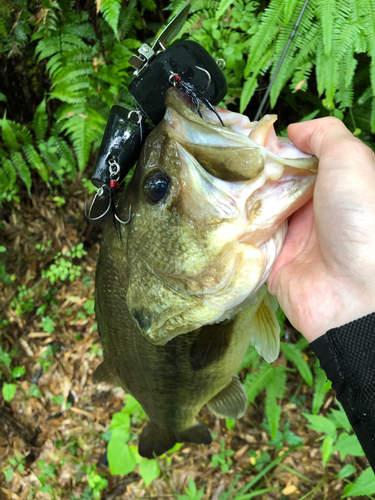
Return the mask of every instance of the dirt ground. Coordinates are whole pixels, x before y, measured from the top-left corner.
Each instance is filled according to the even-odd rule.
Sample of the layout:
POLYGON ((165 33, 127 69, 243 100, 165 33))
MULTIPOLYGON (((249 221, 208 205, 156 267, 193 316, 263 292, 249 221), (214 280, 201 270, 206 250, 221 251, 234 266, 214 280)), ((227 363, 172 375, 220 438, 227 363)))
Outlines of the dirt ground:
MULTIPOLYGON (((227 429, 225 421, 215 417, 204 407, 199 417, 217 437, 210 446, 186 445, 166 458, 159 458, 161 474, 148 488, 136 470, 127 476, 111 476, 106 461, 106 441, 101 437, 108 429, 112 415, 122 408, 124 391, 108 385, 93 385, 92 374, 101 361, 100 343, 90 302, 93 298, 95 269, 102 228, 88 225, 84 215, 84 200, 88 198, 79 181, 66 187, 65 193, 58 193, 65 201, 64 205, 40 182, 34 181, 31 198, 21 190, 19 194, 21 202, 2 208, 1 244, 7 248, 4 257, 8 283, 0 285, 1 316, 8 322, 0 330, 3 351, 8 352, 17 347, 11 366, 24 366, 27 372, 17 379, 18 388, 15 397, 9 402, 0 400, 0 462, 3 473, 11 466, 10 458, 22 464, 9 481, 0 473, 0 498, 22 500, 30 498, 45 499, 93 499, 88 489, 88 466, 108 479, 108 485, 101 492, 101 499, 167 499, 183 493, 190 477, 194 480, 198 489, 205 486, 204 500, 222 498, 237 475, 241 473, 235 491, 256 477, 263 470, 255 467, 249 452, 267 452, 273 460, 289 448, 279 450, 269 443, 270 437, 261 424, 264 417, 264 398, 259 397, 232 429, 227 429), (81 275, 73 281, 57 279, 53 285, 42 273, 54 262, 57 251, 63 255, 82 242, 87 255, 70 261, 81 268, 81 275), (219 452, 222 439, 227 450, 234 450, 229 471, 210 465, 211 457, 219 452), (29 309, 17 286, 29 290, 30 304, 29 309), (22 310, 17 311, 20 301, 22 310)), ((286 394, 282 402, 282 425, 289 421, 291 431, 302 438, 304 446, 290 453, 255 484, 258 489, 278 488, 253 497, 268 499, 339 499, 347 482, 335 477, 343 465, 338 454, 334 455, 324 469, 317 434, 306 427, 302 412, 311 407, 312 389, 302 382, 297 372, 289 371, 286 394)), ((364 457, 355 458, 347 456, 344 463, 354 463, 358 474, 369 465, 364 457)), ((331 390, 326 396, 324 412, 337 405, 331 390)), ((2 382, 9 381, 8 373, 2 365, 2 382)), ((142 429, 143 424, 137 430, 138 435, 142 429)), ((287 363, 281 358, 278 362, 287 363)))

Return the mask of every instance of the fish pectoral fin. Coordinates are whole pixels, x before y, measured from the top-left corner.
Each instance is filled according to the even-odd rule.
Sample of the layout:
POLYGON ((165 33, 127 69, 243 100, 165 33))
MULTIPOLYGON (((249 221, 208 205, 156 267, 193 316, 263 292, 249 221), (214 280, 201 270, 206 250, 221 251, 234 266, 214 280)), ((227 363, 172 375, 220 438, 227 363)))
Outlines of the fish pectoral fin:
POLYGON ((198 422, 191 427, 180 431, 174 432, 169 429, 165 429, 161 428, 150 420, 144 429, 140 437, 138 451, 141 456, 147 458, 153 458, 155 454, 158 457, 170 449, 178 442, 185 442, 201 444, 209 444, 213 441, 211 435, 207 428, 202 423, 198 422))
POLYGON ((237 375, 235 375, 227 386, 215 396, 207 403, 208 408, 216 415, 221 418, 237 419, 243 416, 246 412, 248 401, 246 393, 243 385, 240 381, 237 375))
POLYGON ((93 382, 97 384, 102 382, 109 383, 113 383, 114 382, 113 377, 111 377, 107 369, 106 362, 104 361, 97 367, 93 375, 93 382))
POLYGON ((262 303, 259 307, 254 320, 252 335, 252 342, 258 352, 267 362, 271 363, 276 360, 279 354, 280 346, 280 327, 275 314, 278 306, 277 299, 267 292, 262 303))

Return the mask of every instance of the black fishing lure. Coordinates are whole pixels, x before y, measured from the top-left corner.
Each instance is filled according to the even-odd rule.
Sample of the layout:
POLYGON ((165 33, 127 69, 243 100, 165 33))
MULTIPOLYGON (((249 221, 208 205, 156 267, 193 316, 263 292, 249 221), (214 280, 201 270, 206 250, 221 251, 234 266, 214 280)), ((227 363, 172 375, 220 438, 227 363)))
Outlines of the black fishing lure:
MULTIPOLYGON (((201 102, 206 106, 216 115, 223 127, 225 127, 224 123, 215 108, 201 92, 190 83, 182 80, 181 76, 177 74, 172 74, 170 79, 171 83, 188 96, 195 107, 196 105, 196 111, 202 119, 202 115, 199 108, 201 102)), ((208 87, 209 87, 211 79, 209 74, 209 82, 208 87)))

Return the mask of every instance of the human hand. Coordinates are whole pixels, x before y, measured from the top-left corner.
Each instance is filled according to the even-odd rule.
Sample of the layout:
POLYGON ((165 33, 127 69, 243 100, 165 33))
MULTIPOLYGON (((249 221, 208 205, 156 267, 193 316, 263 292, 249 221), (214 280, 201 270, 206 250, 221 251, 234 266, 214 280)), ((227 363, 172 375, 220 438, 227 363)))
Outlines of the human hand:
POLYGON ((351 134, 342 122, 334 118, 323 118, 288 126, 288 134, 293 143, 301 150, 319 157, 319 168, 313 198, 292 216, 284 246, 267 282, 270 293, 276 295, 283 310, 293 326, 311 342, 331 329, 345 324, 375 311, 375 155, 369 148, 351 134))

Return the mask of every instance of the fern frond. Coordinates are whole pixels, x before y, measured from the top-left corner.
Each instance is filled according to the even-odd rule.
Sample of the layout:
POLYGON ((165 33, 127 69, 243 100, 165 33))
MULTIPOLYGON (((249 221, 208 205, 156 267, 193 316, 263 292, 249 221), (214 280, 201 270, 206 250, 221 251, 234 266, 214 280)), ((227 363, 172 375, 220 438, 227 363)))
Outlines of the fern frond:
POLYGON ((157 6, 154 0, 140 0, 142 7, 145 10, 155 11, 157 7, 157 6))
POLYGON ((265 54, 277 33, 279 29, 279 24, 281 24, 284 5, 284 0, 272 0, 262 15, 261 22, 256 33, 252 38, 250 44, 250 50, 249 55, 244 73, 245 78, 252 72, 254 72, 254 68, 259 65, 258 63, 260 59, 263 59, 265 54))
POLYGON ((248 399, 249 403, 253 402, 259 393, 263 391, 266 386, 271 378, 273 373, 274 367, 266 362, 262 362, 259 368, 256 372, 248 373, 244 381, 244 386, 248 399))
POLYGON ((243 87, 240 100, 240 113, 243 113, 245 110, 258 85, 258 81, 257 79, 260 72, 264 73, 268 69, 272 62, 273 50, 271 47, 263 56, 263 58, 259 60, 256 66, 252 70, 252 74, 246 81, 243 87))
POLYGON ((75 167, 75 159, 70 147, 64 139, 60 137, 55 137, 55 145, 57 149, 57 154, 67 162, 67 164, 71 169, 75 167))
MULTIPOLYGON (((302 42, 298 36, 294 37, 285 56, 272 87, 270 95, 271 101, 271 107, 273 107, 282 89, 288 80, 293 76, 294 70, 297 66, 295 66, 295 55, 297 51, 302 45, 308 44, 311 39, 311 31, 314 14, 313 8, 308 4, 300 21, 299 28, 300 32, 307 33, 302 42)), ((276 41, 273 67, 271 73, 273 75, 278 65, 301 11, 304 0, 299 0, 296 9, 291 18, 289 24, 281 29, 276 41)), ((306 60, 302 62, 308 62, 306 60)))
POLYGON ((126 8, 122 8, 120 12, 118 24, 118 31, 122 38, 128 35, 134 23, 135 17, 136 19, 137 13, 136 7, 137 1, 135 0, 130 0, 126 8))
POLYGON ((27 189, 30 195, 31 181, 31 177, 30 170, 28 166, 22 156, 20 152, 16 151, 14 151, 11 155, 11 160, 19 175, 22 180, 26 186, 27 189))
POLYGON ((284 396, 286 388, 286 374, 285 372, 286 368, 282 366, 273 367, 272 375, 269 379, 266 387, 266 391, 265 412, 268 420, 270 433, 272 439, 276 439, 277 432, 279 425, 281 412, 281 408, 277 402, 277 399, 284 396))
POLYGON ((283 24, 286 25, 290 22, 293 15, 298 9, 298 6, 299 0, 286 0, 284 6, 284 17, 283 24))
MULTIPOLYGON (((363 27, 366 34, 367 50, 369 55, 371 59, 370 68, 370 78, 373 95, 375 97, 375 6, 373 0, 364 0, 363 3, 364 10, 364 14, 362 17, 363 27)), ((375 130, 375 126, 373 109, 372 107, 371 128, 373 134, 375 130)))
POLYGON ((249 367, 256 369, 258 366, 261 360, 261 358, 257 351, 253 345, 250 345, 243 361, 240 369, 247 368, 251 368, 249 367))
POLYGON ((100 9, 106 22, 107 22, 112 29, 118 41, 119 39, 117 30, 119 17, 121 6, 121 0, 102 0, 102 3, 100 9))
POLYGON ((34 116, 33 121, 33 127, 35 135, 38 140, 44 140, 47 132, 48 124, 48 119, 46 111, 46 100, 45 97, 39 105, 34 116))
POLYGON ((60 83, 68 81, 70 82, 74 82, 83 77, 91 76, 94 72, 94 67, 92 62, 82 62, 78 61, 73 65, 65 65, 61 70, 53 81, 54 86, 60 83))
POLYGON ((326 394, 325 390, 325 385, 327 378, 325 372, 320 368, 320 364, 317 359, 314 364, 314 390, 312 406, 312 412, 315 416, 319 413, 324 401, 325 395, 326 394))
POLYGON ((63 180, 62 173, 63 173, 61 165, 58 157, 55 152, 51 151, 51 149, 44 148, 41 150, 41 154, 47 166, 47 168, 49 172, 53 172, 59 177, 61 181, 63 180))
POLYGON ((12 162, 7 158, 2 158, 1 162, 3 170, 8 179, 9 185, 13 185, 16 181, 16 170, 12 162))
POLYGON ((331 53, 333 33, 333 27, 336 15, 335 0, 325 0, 322 2, 317 2, 317 12, 320 18, 322 29, 322 37, 323 43, 324 53, 327 57, 331 53))
POLYGON ((48 171, 40 156, 32 145, 26 145, 23 150, 27 160, 31 167, 37 170, 42 179, 48 184, 48 171))
POLYGON ((79 170, 82 172, 86 165, 90 152, 92 143, 97 140, 101 139, 106 124, 104 118, 95 110, 91 108, 81 108, 82 113, 76 108, 65 108, 64 115, 62 116, 61 127, 69 136, 73 144, 73 147, 77 158, 79 170))
POLYGON ((233 0, 221 0, 217 8, 216 15, 216 19, 220 19, 221 17, 227 10, 233 2, 233 0))
POLYGON ((285 343, 287 342, 282 342, 280 347, 286 358, 294 364, 298 370, 300 374, 307 384, 311 387, 313 382, 313 378, 311 370, 308 364, 303 358, 303 353, 299 346, 295 344, 285 343))
POLYGON ((17 140, 16 135, 12 127, 12 122, 8 120, 7 121, 6 114, 4 114, 4 116, 2 120, 0 120, 0 126, 2 130, 2 134, 3 140, 6 146, 12 151, 17 151, 21 148, 17 140))

